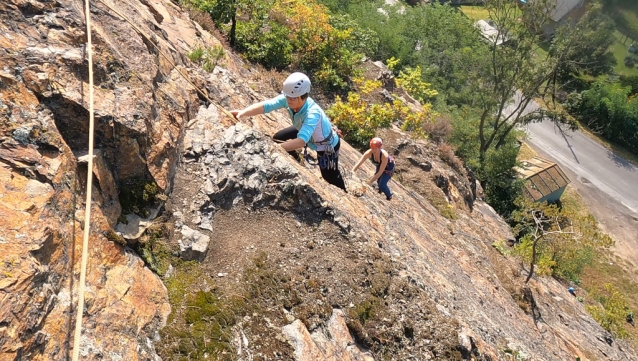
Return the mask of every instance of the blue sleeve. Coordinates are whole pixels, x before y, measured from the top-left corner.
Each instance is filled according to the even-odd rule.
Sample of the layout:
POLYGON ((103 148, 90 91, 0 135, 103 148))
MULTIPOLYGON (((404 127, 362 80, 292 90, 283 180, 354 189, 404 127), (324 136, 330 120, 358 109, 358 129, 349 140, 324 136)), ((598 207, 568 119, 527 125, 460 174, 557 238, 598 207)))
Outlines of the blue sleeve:
POLYGON ((305 143, 309 142, 316 128, 321 121, 321 114, 319 111, 309 110, 306 119, 305 119, 301 128, 298 133, 298 137, 302 139, 305 143))
POLYGON ((275 110, 283 108, 287 106, 287 104, 284 94, 277 95, 278 96, 263 102, 264 109, 264 113, 268 113, 275 110))

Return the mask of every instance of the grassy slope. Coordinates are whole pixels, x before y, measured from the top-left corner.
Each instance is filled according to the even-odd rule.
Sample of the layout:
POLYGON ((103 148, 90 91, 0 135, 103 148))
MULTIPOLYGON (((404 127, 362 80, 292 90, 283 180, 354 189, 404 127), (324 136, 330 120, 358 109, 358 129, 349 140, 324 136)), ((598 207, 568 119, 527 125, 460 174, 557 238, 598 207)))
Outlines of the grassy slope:
MULTIPOLYGON (((594 304, 595 302, 589 293, 595 294, 606 284, 612 284, 624 297, 627 301, 629 306, 634 312, 638 311, 638 297, 634 297, 638 292, 638 285, 627 272, 626 268, 620 263, 624 262, 612 254, 603 251, 596 259, 593 263, 585 268, 581 278, 581 286, 589 295, 583 295, 587 304, 594 304)), ((572 204, 573 208, 580 209, 586 214, 590 212, 581 197, 572 186, 568 186, 562 197, 563 204, 572 204)), ((517 158, 520 161, 533 158, 537 155, 535 151, 524 142, 517 158)), ((626 323, 625 329, 629 334, 628 340, 634 348, 638 348, 638 327, 633 327, 626 323)))
POLYGON ((487 10, 482 6, 460 6, 461 11, 469 18, 476 21, 477 20, 485 20, 489 19, 489 14, 487 10))
MULTIPOLYGON (((638 75, 638 68, 629 68, 625 66, 623 61, 627 53, 627 48, 632 43, 631 39, 625 40, 624 44, 619 40, 625 39, 625 35, 629 33, 628 30, 623 28, 617 24, 618 29, 615 33, 614 36, 616 40, 613 46, 613 52, 618 64, 614 68, 618 74, 633 75, 638 75)), ((621 0, 609 11, 609 15, 613 18, 613 14, 617 12, 629 22, 634 24, 638 23, 638 5, 635 0, 621 0)))
POLYGON ((631 43, 631 39, 625 41, 625 45, 620 40, 626 38, 617 30, 614 34, 615 41, 612 47, 613 53, 616 59, 617 63, 614 69, 618 74, 622 74, 630 76, 638 76, 638 68, 634 67, 630 68, 624 65, 624 59, 627 54, 627 49, 631 43))

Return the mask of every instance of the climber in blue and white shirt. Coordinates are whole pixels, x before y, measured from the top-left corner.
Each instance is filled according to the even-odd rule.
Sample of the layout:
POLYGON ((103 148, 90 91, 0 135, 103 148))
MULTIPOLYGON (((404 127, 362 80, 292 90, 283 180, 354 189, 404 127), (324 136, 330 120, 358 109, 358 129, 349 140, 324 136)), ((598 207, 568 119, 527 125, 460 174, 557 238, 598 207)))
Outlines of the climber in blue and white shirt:
POLYGON ((296 72, 289 75, 283 84, 282 94, 268 100, 253 104, 241 110, 234 110, 230 112, 237 118, 267 113, 279 109, 285 108, 291 117, 293 126, 278 131, 272 138, 281 141, 281 145, 291 156, 298 158, 296 150, 307 146, 316 151, 322 177, 329 183, 346 190, 344 181, 338 167, 338 151, 340 147, 340 138, 324 111, 313 99, 308 96, 311 84, 310 80, 304 73, 296 72))

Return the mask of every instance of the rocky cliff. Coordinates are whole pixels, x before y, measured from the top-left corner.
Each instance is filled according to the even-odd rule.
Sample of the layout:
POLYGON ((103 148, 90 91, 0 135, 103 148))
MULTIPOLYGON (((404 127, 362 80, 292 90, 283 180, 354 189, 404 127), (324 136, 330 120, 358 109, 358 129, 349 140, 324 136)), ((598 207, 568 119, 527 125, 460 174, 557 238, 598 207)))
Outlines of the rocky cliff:
MULTIPOLYGON (((295 162, 268 138, 290 122, 283 112, 236 122, 223 109, 239 108, 277 94, 278 75, 253 69, 228 51, 210 74, 189 61, 186 54, 197 46, 209 48, 223 45, 170 1, 94 1, 91 6, 94 46, 96 145, 93 170, 87 170, 88 78, 82 3, 62 0, 10 0, 0 3, 0 315, 0 360, 63 360, 70 356, 78 286, 86 174, 94 175, 92 219, 84 319, 80 353, 85 360, 120 360, 190 359, 372 360, 477 359, 572 360, 638 360, 633 350, 608 335, 558 281, 533 278, 528 291, 521 288, 525 273, 516 262, 501 255, 491 244, 511 238, 507 225, 484 202, 473 200, 465 173, 440 161, 435 143, 416 141, 393 129, 383 133, 388 148, 397 158, 398 172, 391 186, 397 196, 390 202, 361 184, 356 174, 347 174, 348 194, 326 184, 312 166, 295 162)), ((349 170, 361 154, 344 143, 340 163, 349 170)), ((368 165, 358 175, 373 171, 368 165)))

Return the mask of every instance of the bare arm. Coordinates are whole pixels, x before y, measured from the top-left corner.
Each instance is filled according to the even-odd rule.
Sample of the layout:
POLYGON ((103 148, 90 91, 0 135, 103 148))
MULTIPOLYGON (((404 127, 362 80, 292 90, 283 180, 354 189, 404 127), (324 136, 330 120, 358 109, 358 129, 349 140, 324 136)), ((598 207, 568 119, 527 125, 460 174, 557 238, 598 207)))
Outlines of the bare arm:
POLYGON ((264 114, 264 107, 263 102, 258 102, 260 103, 255 103, 241 110, 233 110, 229 112, 238 119, 241 117, 252 116, 262 114, 264 114))
POLYGON ((371 150, 367 150, 361 157, 357 164, 352 168, 352 173, 356 172, 357 169, 362 165, 365 160, 369 159, 371 154, 371 150))
POLYGON ((383 173, 384 172, 388 162, 388 154, 382 150, 381 153, 381 163, 379 169, 379 171, 369 180, 369 184, 371 184, 379 178, 383 173))
POLYGON ((282 147, 287 151, 291 151, 296 149, 303 148, 306 144, 303 139, 299 138, 295 138, 295 139, 288 140, 281 144, 282 147))

